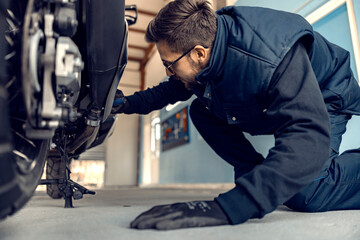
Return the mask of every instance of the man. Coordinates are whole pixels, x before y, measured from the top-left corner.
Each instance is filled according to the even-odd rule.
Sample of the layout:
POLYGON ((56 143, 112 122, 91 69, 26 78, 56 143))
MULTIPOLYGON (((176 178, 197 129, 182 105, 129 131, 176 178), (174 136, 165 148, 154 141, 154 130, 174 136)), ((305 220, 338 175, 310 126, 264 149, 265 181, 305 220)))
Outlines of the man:
POLYGON ((346 125, 352 114, 360 114, 360 89, 349 67, 349 52, 329 42, 318 33, 299 15, 262 8, 242 7, 226 7, 214 13, 208 2, 201 0, 175 0, 164 7, 150 23, 147 30, 146 39, 155 43, 165 66, 169 80, 147 90, 125 97, 119 92, 117 101, 123 102, 113 108, 113 112, 130 114, 134 113, 145 114, 180 100, 187 100, 194 94, 198 97, 191 104, 190 115, 194 124, 204 139, 217 154, 234 167, 235 188, 217 197, 212 201, 196 201, 155 207, 136 218, 131 224, 131 228, 144 228, 169 229, 242 223, 251 218, 260 218, 274 210, 278 205, 283 204, 295 210, 309 212, 360 208, 360 149, 348 150, 339 156, 339 147, 346 125), (276 144, 265 158, 254 150, 242 133, 247 132, 253 135, 274 134, 276 144))

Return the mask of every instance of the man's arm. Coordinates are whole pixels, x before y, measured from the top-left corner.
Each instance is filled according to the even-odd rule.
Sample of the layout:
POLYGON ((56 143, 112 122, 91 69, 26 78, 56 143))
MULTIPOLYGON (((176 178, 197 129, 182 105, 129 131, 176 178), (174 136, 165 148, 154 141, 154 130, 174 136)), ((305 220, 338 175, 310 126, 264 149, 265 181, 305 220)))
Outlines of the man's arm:
POLYGON ((272 211, 280 204, 285 202, 316 178, 328 157, 330 141, 330 132, 328 114, 315 76, 305 48, 302 44, 297 43, 289 52, 276 71, 269 87, 268 98, 270 105, 267 111, 268 119, 276 126, 275 137, 275 145, 270 151, 263 163, 256 166, 251 171, 236 179, 236 187, 225 194, 221 194, 216 199, 228 216, 233 224, 241 223, 251 218, 260 218, 272 211))
POLYGON ((182 82, 181 82, 171 77, 170 76, 169 81, 163 82, 156 86, 152 88, 148 88, 147 90, 137 92, 132 95, 126 97, 127 102, 128 100, 128 105, 124 111, 125 114, 131 114, 135 113, 142 114, 147 114, 152 111, 161 109, 162 108, 169 104, 173 104, 179 101, 186 101, 191 97, 193 93, 187 90, 182 82))

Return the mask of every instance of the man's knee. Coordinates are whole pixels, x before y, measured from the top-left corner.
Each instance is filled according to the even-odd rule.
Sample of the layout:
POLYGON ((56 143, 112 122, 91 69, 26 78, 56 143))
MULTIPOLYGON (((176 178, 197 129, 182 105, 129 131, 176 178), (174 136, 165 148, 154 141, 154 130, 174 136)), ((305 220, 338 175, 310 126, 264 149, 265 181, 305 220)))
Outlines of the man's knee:
POLYGON ((284 205, 293 210, 301 212, 318 212, 318 208, 316 207, 312 204, 308 202, 307 203, 306 196, 305 196, 300 193, 299 193, 292 197, 291 199, 284 203, 284 205))
POLYGON ((319 181, 314 181, 311 183, 301 191, 293 196, 291 199, 283 204, 291 209, 302 212, 321 212, 326 210, 324 204, 323 204, 325 199, 324 198, 325 189, 323 189, 322 185, 321 180, 317 180, 319 181))

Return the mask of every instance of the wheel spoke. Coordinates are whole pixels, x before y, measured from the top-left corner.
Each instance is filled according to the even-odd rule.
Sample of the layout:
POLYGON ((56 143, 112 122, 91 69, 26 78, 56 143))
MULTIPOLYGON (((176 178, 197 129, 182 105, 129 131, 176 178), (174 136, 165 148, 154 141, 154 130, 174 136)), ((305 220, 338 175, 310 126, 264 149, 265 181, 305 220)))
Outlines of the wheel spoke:
POLYGON ((13 128, 12 130, 16 136, 17 136, 23 140, 24 141, 28 143, 33 147, 36 148, 36 144, 32 141, 27 138, 15 130, 13 128))
POLYGON ((8 103, 10 103, 17 98, 17 96, 21 93, 19 89, 18 92, 17 90, 14 94, 13 92, 12 95, 10 99, 8 99, 8 103))
POLYGON ((14 75, 11 79, 5 86, 6 89, 10 89, 8 88, 10 87, 15 83, 17 78, 16 78, 14 75))
POLYGON ((16 55, 16 51, 13 51, 11 52, 5 56, 5 60, 8 61, 16 55))
POLYGON ((24 123, 26 123, 26 120, 21 118, 11 116, 10 119, 16 121, 24 123))

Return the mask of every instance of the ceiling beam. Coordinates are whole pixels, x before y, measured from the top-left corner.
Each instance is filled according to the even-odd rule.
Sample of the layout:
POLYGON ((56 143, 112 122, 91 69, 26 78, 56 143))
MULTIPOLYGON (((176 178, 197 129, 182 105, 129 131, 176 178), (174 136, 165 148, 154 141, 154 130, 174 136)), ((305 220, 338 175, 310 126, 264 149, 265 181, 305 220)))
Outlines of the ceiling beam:
POLYGON ((154 43, 150 43, 150 44, 147 48, 145 52, 145 55, 142 61, 141 60, 141 65, 145 67, 147 63, 155 52, 156 51, 153 51, 155 45, 154 43))
POLYGON ((146 65, 154 53, 156 51, 153 51, 155 44, 153 43, 151 43, 148 47, 145 53, 145 55, 143 59, 140 63, 140 70, 141 76, 140 89, 143 90, 145 89, 145 69, 146 65))
POLYGON ((129 44, 128 47, 131 48, 145 51, 149 48, 135 45, 129 44))
POLYGON ((120 82, 119 85, 122 87, 126 87, 139 89, 141 87, 139 85, 131 84, 124 83, 120 82))
POLYGON ((128 60, 131 61, 136 61, 141 63, 143 60, 143 58, 136 57, 130 56, 128 56, 128 60))
POLYGON ((138 8, 138 13, 141 14, 150 16, 154 17, 158 14, 157 13, 145 10, 139 9, 138 8))
POLYGON ((146 30, 139 29, 133 28, 129 28, 130 33, 131 32, 135 32, 143 34, 146 34, 146 30))
POLYGON ((149 60, 153 55, 156 52, 154 51, 153 50, 155 45, 156 44, 152 43, 146 48, 145 49, 145 54, 144 58, 136 57, 132 56, 128 56, 128 60, 130 61, 134 61, 139 62, 142 66, 146 67, 145 66, 149 60))

